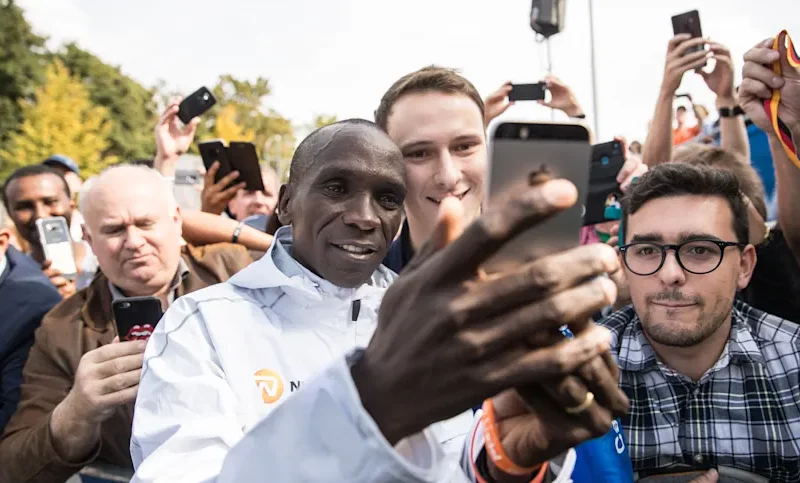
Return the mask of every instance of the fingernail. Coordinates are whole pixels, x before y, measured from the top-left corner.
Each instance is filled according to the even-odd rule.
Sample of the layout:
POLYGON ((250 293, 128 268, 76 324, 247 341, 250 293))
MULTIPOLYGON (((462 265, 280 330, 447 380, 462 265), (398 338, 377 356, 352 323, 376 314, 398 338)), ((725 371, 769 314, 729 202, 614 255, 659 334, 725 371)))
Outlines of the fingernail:
POLYGON ((553 180, 545 183, 542 187, 542 195, 547 202, 554 205, 562 205, 574 201, 577 195, 574 185, 568 181, 564 180, 553 180))

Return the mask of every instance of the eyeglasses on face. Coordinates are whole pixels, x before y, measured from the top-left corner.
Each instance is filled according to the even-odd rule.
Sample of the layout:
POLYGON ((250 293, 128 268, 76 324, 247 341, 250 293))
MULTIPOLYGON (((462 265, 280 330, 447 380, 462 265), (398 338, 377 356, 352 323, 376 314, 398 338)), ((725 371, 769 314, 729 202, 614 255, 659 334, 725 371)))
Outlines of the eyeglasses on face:
POLYGON ((655 274, 663 267, 668 250, 674 250, 677 263, 687 272, 700 275, 712 272, 720 266, 727 248, 732 247, 744 248, 745 244, 708 239, 686 241, 680 244, 662 244, 651 242, 635 242, 619 247, 626 267, 633 273, 642 276, 647 276, 655 274))

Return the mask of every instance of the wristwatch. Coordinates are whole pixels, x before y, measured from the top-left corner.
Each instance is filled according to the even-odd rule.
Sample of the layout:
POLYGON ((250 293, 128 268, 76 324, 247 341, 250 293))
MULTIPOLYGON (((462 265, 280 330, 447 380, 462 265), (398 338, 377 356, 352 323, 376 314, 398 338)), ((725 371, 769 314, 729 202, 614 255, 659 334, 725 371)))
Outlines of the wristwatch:
POLYGON ((736 105, 732 108, 728 107, 723 107, 719 108, 719 116, 727 118, 730 117, 734 117, 744 115, 744 112, 740 105, 736 105))

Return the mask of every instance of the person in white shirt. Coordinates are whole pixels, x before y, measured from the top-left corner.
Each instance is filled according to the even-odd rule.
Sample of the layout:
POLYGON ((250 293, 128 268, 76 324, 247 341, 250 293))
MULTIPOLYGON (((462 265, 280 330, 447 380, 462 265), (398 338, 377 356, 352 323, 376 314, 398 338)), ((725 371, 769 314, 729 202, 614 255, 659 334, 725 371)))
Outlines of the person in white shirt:
MULTIPOLYGON (((520 230, 574 203, 576 190, 565 180, 520 187, 501 208, 488 212, 458 237, 459 203, 442 200, 442 222, 397 282, 395 274, 380 265, 401 222, 405 187, 402 155, 386 134, 370 121, 347 120, 319 129, 300 144, 292 161, 289 183, 280 189, 279 215, 283 224, 268 254, 226 282, 177 299, 159 324, 148 344, 135 408, 131 447, 137 482, 355 481, 360 482, 404 481, 412 482, 475 481, 475 462, 484 452, 481 426, 475 426, 469 408, 494 395, 501 444, 512 461, 532 470, 523 480, 529 481, 544 462, 583 440, 606 433, 619 407, 628 405, 611 372, 578 371, 608 357, 608 334, 586 320, 615 296, 614 284, 598 275, 619 270, 614 251, 603 246, 585 247, 522 265, 517 272, 481 277, 475 268, 520 230), (563 339, 556 328, 574 320, 578 335, 574 340, 563 339), (510 387, 525 386, 526 406, 510 387)), ((493 459, 488 468, 494 481, 521 481, 519 477, 496 472, 493 459)))

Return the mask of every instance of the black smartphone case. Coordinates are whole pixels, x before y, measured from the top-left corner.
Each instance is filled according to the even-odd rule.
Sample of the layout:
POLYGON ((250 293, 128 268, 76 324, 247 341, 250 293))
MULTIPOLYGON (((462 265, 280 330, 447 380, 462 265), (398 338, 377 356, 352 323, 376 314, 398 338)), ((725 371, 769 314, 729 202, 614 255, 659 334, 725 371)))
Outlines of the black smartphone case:
POLYGON ((115 300, 112 305, 116 325, 120 341, 143 340, 148 339, 163 315, 161 301, 155 297, 131 297, 115 300))
POLYGON ((245 188, 249 191, 264 191, 264 188, 258 156, 254 144, 249 142, 232 142, 229 143, 228 154, 231 168, 239 172, 239 180, 247 183, 245 188))
POLYGON ((228 150, 222 141, 212 141, 202 142, 197 145, 206 170, 209 170, 215 161, 218 161, 220 165, 215 177, 215 182, 220 182, 218 181, 232 172, 228 154, 228 150))
POLYGON ((593 225, 607 221, 605 217, 605 210, 610 201, 612 196, 615 201, 619 201, 622 196, 620 186, 615 179, 625 163, 622 143, 610 142, 592 146, 592 158, 591 162, 589 188, 585 205, 586 211, 583 220, 583 226, 593 225))
POLYGON ((201 115, 216 104, 216 99, 212 93, 206 87, 202 87, 188 96, 182 101, 179 107, 178 117, 184 124, 188 124, 192 119, 201 115))

